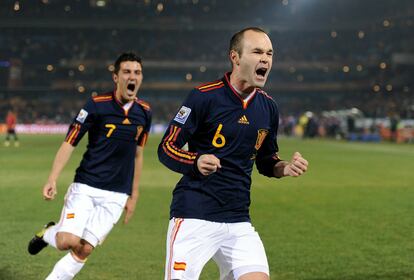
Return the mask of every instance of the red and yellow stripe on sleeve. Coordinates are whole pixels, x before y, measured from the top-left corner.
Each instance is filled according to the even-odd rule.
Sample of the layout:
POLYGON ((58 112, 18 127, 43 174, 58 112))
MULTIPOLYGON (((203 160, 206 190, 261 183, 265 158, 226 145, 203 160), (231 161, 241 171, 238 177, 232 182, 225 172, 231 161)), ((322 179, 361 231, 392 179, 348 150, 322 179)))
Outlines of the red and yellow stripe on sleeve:
POLYGON ((99 102, 104 102, 111 101, 112 99, 112 95, 104 95, 100 96, 97 96, 93 97, 94 102, 98 103, 99 102))
POLYGON ((72 128, 68 134, 67 135, 65 141, 66 142, 72 145, 75 141, 80 131, 81 125, 77 123, 72 127, 72 128))
POLYGON ((150 111, 151 109, 150 105, 148 105, 150 104, 142 100, 139 99, 135 101, 142 106, 145 110, 150 111))
POLYGON ((218 81, 218 82, 209 83, 201 86, 196 89, 200 90, 202 92, 207 92, 212 90, 215 89, 219 88, 224 87, 224 83, 222 81, 218 81))
POLYGON ((189 164, 193 164, 197 154, 195 153, 185 151, 176 147, 174 144, 181 130, 182 129, 176 126, 172 125, 171 124, 169 134, 165 137, 162 146, 165 153, 173 159, 183 163, 189 164))

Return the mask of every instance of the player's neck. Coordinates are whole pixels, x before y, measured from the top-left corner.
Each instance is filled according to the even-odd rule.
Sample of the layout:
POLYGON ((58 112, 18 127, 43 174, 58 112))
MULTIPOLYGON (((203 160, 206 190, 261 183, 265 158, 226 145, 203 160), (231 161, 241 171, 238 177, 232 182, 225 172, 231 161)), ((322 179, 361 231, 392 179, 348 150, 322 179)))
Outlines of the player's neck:
POLYGON ((115 97, 118 102, 123 106, 129 103, 131 103, 134 101, 126 100, 123 98, 121 93, 117 91, 115 93, 115 97))
POLYGON ((231 85, 234 89, 240 96, 243 99, 245 99, 255 92, 256 88, 245 84, 247 83, 238 78, 236 74, 232 73, 230 76, 230 83, 231 85))

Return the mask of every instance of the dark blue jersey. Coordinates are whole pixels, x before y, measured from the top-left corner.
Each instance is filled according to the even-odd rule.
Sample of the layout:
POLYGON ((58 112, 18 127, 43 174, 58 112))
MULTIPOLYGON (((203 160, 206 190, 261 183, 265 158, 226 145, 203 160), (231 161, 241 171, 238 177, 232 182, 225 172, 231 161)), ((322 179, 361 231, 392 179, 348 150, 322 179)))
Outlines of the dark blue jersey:
POLYGON ((257 89, 246 103, 229 83, 229 72, 223 79, 205 85, 192 90, 175 117, 171 122, 158 148, 158 155, 161 162, 171 169, 184 175, 174 188, 170 217, 195 218, 218 222, 236 222, 249 221, 250 189, 252 168, 255 161, 259 172, 269 177, 273 176, 273 166, 280 160, 277 155, 278 149, 276 138, 279 117, 276 103, 263 90, 257 89), (197 159, 203 154, 213 154, 220 159, 222 168, 208 176, 201 175, 196 166, 197 159), (188 142, 188 151, 181 148, 188 142))
POLYGON ((90 98, 81 110, 70 126, 65 141, 75 147, 88 130, 88 146, 79 167, 77 168, 74 180, 76 182, 83 183, 96 188, 129 194, 131 194, 134 174, 135 160, 137 145, 143 146, 146 142, 151 124, 151 111, 148 104, 140 100, 133 102, 130 108, 124 108, 116 99, 114 93, 109 93, 91 98, 90 98))

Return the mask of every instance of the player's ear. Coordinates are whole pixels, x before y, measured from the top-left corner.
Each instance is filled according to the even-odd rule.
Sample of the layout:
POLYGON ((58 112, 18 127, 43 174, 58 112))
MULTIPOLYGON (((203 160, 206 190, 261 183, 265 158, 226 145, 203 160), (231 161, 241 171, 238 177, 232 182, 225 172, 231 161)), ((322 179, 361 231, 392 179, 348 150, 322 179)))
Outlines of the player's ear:
POLYGON ((118 75, 114 73, 113 72, 112 77, 114 82, 117 83, 118 81, 118 75))
POLYGON ((230 59, 233 65, 237 65, 239 64, 239 60, 240 58, 238 52, 234 51, 236 50, 231 50, 229 55, 230 57, 230 59))

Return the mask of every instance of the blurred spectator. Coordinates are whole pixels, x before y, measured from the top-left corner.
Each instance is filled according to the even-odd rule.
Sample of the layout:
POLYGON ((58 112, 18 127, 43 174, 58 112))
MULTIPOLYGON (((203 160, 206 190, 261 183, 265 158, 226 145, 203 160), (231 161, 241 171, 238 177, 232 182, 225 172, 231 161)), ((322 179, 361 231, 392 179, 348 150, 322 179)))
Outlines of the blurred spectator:
POLYGON ((19 141, 15 130, 17 122, 17 117, 15 113, 11 110, 8 110, 8 112, 6 118, 7 133, 6 138, 4 144, 7 147, 11 146, 10 145, 10 138, 13 137, 15 147, 19 147, 19 141))
MULTIPOLYGON (((329 1, 315 0, 310 4, 305 1, 242 0, 212 1, 207 0, 183 1, 100 1, 85 1, 6 1, 1 4, 2 30, 0 34, 0 86, 0 109, 5 110, 13 103, 19 113, 19 121, 23 123, 69 123, 76 110, 89 94, 106 90, 112 87, 106 80, 111 68, 110 58, 126 50, 135 49, 145 60, 145 85, 142 92, 154 108, 154 122, 164 123, 175 114, 183 93, 204 82, 215 79, 230 66, 220 62, 226 58, 227 37, 240 27, 252 24, 264 27, 275 41, 275 63, 266 89, 281 107, 283 133, 290 135, 294 132, 303 136, 306 128, 302 118, 295 132, 296 118, 306 111, 312 111, 318 118, 317 134, 332 137, 347 137, 346 122, 333 116, 322 116, 322 112, 357 107, 369 118, 385 118, 394 111, 403 119, 414 118, 414 60, 414 31, 413 24, 414 2, 410 0, 391 1, 381 0, 375 2, 352 0, 337 0, 333 6, 329 1), (256 16, 246 21, 245 11, 254 12, 256 16)), ((351 116, 347 131, 353 130, 351 116)))

